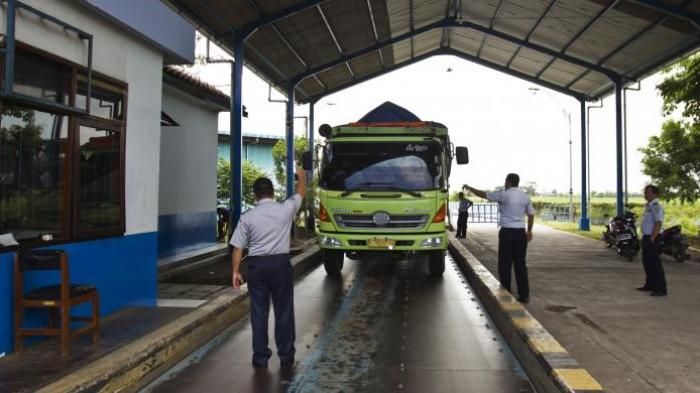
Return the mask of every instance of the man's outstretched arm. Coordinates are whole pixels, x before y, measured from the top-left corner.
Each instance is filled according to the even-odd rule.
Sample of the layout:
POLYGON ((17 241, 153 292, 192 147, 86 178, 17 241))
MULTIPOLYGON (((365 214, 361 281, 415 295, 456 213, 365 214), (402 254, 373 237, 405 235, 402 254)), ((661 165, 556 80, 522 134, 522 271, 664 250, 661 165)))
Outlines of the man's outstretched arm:
POLYGON ((465 188, 473 193, 477 196, 482 198, 487 199, 486 192, 481 190, 477 189, 465 184, 464 186, 463 184, 463 189, 465 189, 465 188))

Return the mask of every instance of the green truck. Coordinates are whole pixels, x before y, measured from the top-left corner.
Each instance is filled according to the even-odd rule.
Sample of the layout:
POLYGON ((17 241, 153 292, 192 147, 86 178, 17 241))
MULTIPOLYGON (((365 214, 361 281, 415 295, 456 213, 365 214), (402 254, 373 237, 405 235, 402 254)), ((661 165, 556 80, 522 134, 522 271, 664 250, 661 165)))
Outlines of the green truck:
POLYGON ((358 122, 334 127, 324 124, 318 131, 326 139, 319 167, 318 209, 316 230, 323 255, 324 266, 328 275, 340 275, 346 255, 353 259, 360 259, 368 253, 413 254, 425 255, 430 274, 441 276, 445 268, 445 252, 447 248, 448 190, 453 157, 461 164, 468 163, 468 153, 465 147, 452 148, 446 126, 438 123, 422 121, 410 112, 387 101, 369 113, 358 122))

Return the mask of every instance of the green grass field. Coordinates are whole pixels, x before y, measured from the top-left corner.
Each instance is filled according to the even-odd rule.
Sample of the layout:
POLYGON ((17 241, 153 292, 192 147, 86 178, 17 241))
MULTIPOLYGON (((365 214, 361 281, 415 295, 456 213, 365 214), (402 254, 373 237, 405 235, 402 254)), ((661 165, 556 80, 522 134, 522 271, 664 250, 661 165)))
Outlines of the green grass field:
MULTIPOLYGON (((664 227, 667 228, 676 225, 682 225, 683 233, 690 239, 691 247, 700 248, 700 200, 692 204, 681 204, 677 202, 666 202, 662 201, 665 211, 664 227)), ((597 218, 615 216, 615 197, 594 197, 591 201, 591 211, 589 216, 597 218)), ((577 223, 546 222, 539 220, 538 221, 558 229, 580 234, 587 237, 600 239, 601 231, 605 228, 601 225, 592 226, 590 232, 584 231, 579 231, 577 223)), ((564 207, 569 205, 569 199, 565 196, 538 196, 531 199, 537 211, 553 207, 564 207)), ((639 227, 645 203, 643 197, 633 197, 628 200, 631 210, 637 215, 639 227)), ((574 196, 574 202, 575 210, 578 216, 580 210, 580 197, 574 196)))

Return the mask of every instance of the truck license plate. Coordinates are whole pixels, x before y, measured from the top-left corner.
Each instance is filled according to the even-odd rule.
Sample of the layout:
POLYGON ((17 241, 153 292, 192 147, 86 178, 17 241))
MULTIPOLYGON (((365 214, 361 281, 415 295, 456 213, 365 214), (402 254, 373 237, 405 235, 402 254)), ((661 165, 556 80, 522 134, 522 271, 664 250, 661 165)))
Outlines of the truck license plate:
POLYGON ((375 248, 393 248, 395 245, 395 240, 384 238, 370 238, 367 243, 368 247, 375 248))
POLYGON ((632 236, 631 234, 622 234, 617 237, 617 239, 618 241, 629 240, 633 237, 632 236))

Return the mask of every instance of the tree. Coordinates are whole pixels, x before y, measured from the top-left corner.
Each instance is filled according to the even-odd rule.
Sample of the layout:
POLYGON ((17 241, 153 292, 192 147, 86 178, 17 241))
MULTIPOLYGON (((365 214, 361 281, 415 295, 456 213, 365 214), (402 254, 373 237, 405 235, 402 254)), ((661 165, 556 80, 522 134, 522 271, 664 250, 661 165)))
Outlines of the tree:
POLYGON ((700 124, 685 125, 681 122, 670 120, 663 123, 661 135, 650 137, 648 146, 640 149, 644 156, 642 160, 643 172, 650 177, 662 190, 661 197, 666 200, 677 199, 682 203, 693 202, 700 197, 700 124))
POLYGON ((523 188, 523 190, 527 195, 532 196, 536 196, 537 194, 537 183, 535 182, 529 181, 531 182, 526 182, 523 188))
MULTIPOLYGON (((286 150, 286 140, 280 140, 273 146, 272 152, 275 170, 275 178, 278 184, 282 186, 286 185, 286 159, 287 155, 286 150)), ((294 137, 294 144, 295 162, 301 162, 302 155, 307 149, 308 143, 306 137, 294 137)))
POLYGON ((700 196, 700 56, 696 55, 684 59, 665 70, 667 78, 657 86, 663 100, 663 113, 667 116, 680 109, 683 117, 681 121, 669 119, 662 126, 661 135, 651 137, 648 146, 640 149, 643 154, 643 173, 647 174, 662 190, 661 196, 666 200, 677 199, 682 203, 696 201, 700 196))
MULTIPOLYGON (((255 180, 260 177, 265 177, 269 175, 249 161, 245 160, 243 164, 243 186, 242 193, 243 199, 246 204, 251 205, 255 203, 255 200, 252 187, 255 180)), ((217 199, 226 201, 226 205, 230 197, 231 184, 230 163, 226 160, 219 158, 217 165, 217 199)))

